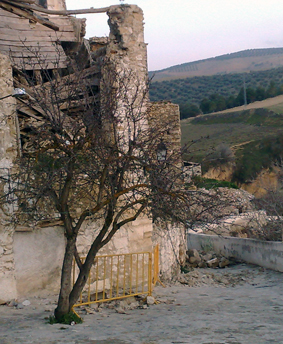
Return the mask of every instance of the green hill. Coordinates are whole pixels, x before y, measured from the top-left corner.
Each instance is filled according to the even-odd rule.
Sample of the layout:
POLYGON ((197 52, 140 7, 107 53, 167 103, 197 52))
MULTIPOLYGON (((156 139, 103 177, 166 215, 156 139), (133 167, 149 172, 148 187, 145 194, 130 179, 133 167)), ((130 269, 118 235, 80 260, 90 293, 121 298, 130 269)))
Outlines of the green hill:
POLYGON ((182 139, 182 145, 194 142, 190 149, 189 153, 185 154, 184 159, 202 163, 204 168, 207 169, 209 165, 215 164, 215 159, 211 159, 211 155, 215 157, 215 153, 220 145, 224 145, 231 148, 235 155, 236 166, 234 176, 234 181, 241 183, 255 178, 262 169, 270 167, 274 161, 282 159, 283 141, 283 96, 279 96, 274 98, 248 105, 247 109, 230 109, 229 112, 223 112, 199 116, 195 118, 183 120, 181 121, 182 139))
POLYGON ((207 98, 213 94, 218 94, 224 97, 237 96, 245 80, 246 87, 254 88, 261 87, 265 89, 269 86, 272 80, 279 89, 283 84, 283 67, 262 71, 230 74, 222 75, 204 76, 157 82, 152 82, 150 89, 150 99, 153 101, 169 100, 177 104, 192 103, 198 105, 205 98, 207 98))

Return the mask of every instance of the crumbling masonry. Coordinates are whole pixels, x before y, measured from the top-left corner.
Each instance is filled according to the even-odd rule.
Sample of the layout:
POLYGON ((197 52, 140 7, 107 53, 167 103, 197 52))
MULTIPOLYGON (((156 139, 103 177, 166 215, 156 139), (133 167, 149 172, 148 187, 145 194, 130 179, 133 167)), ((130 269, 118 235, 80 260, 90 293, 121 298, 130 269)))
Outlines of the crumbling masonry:
MULTIPOLYGON (((93 37, 88 40, 84 39, 85 29, 85 20, 73 18, 69 14, 52 16, 44 14, 32 17, 34 12, 21 7, 21 1, 17 1, 18 7, 6 1, 0 1, 0 98, 12 94, 13 87, 28 87, 21 75, 22 66, 41 82, 43 77, 42 68, 55 77, 65 69, 68 57, 81 62, 82 67, 91 77, 93 89, 99 94, 101 78, 107 74, 107 70, 100 70, 99 65, 102 58, 106 58, 116 66, 117 70, 127 70, 132 72, 133 82, 143 90, 147 88, 148 73, 147 66, 147 53, 143 30, 143 11, 135 5, 112 6, 106 9, 109 17, 110 36, 106 38, 93 37), (36 48, 44 59, 44 66, 40 65, 36 66, 32 58, 36 48)), ((60 269, 65 245, 63 232, 60 227, 60 223, 45 223, 37 228, 21 227, 12 227, 6 219, 5 211, 10 209, 3 209, 0 221, 0 299, 7 300, 30 294, 40 294, 40 290, 52 292, 57 291, 59 283, 60 269)), ((103 253, 124 253, 142 251, 151 251, 156 242, 160 244, 162 258, 160 269, 165 277, 170 277, 176 266, 176 258, 180 250, 184 251, 184 237, 180 230, 170 229, 165 233, 162 229, 154 227, 149 218, 140 218, 128 226, 119 231, 111 242, 103 249, 103 253)), ((29 121, 41 116, 36 110, 24 106, 20 100, 10 97, 0 101, 0 173, 7 173, 7 169, 12 168, 14 159, 21 151, 21 147, 28 142, 29 121)), ((169 149, 180 149, 179 107, 168 102, 150 104, 147 100, 143 110, 149 112, 149 122, 142 125, 148 125, 166 118, 172 118, 172 123, 166 133, 165 141, 169 149)), ((81 254, 85 253, 92 240, 94 224, 88 222, 78 240, 78 249, 81 254)), ((39 2, 46 10, 67 11, 63 0, 47 0, 39 2)))

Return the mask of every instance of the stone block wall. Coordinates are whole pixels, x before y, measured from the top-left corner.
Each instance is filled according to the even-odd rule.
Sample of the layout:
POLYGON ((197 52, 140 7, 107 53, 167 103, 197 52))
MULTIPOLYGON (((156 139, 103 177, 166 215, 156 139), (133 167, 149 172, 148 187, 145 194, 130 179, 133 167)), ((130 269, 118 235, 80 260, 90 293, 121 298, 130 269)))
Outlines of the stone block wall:
MULTIPOLYGON (((180 153, 181 151, 181 136, 180 117, 179 106, 168 101, 163 101, 159 102, 153 102, 149 104, 148 118, 149 126, 153 128, 159 128, 163 133, 162 139, 166 146, 169 154, 173 152, 180 153)), ((180 159, 179 163, 182 164, 180 154, 180 159)))
MULTIPOLYGON (((4 215, 0 217, 0 299, 7 300, 32 294, 37 295, 48 292, 53 292, 57 293, 60 280, 60 275, 65 243, 62 227, 25 229, 16 232, 4 215)), ((136 106, 135 111, 151 115, 141 123, 142 126, 152 125, 165 122, 167 127, 164 133, 164 141, 170 150, 180 150, 181 144, 179 110, 178 106, 167 102, 149 104, 147 90, 148 77, 146 44, 144 43, 143 22, 143 11, 135 5, 124 5, 120 6, 111 6, 108 12, 110 31, 110 35, 105 48, 105 58, 112 62, 118 72, 125 72, 130 74, 128 99, 134 99, 136 106), (135 96, 138 89, 139 95, 135 96)), ((115 254, 152 251, 154 245, 158 243, 160 247, 160 264, 161 274, 166 278, 171 278, 174 271, 178 271, 185 250, 183 229, 171 227, 162 228, 155 225, 154 231, 152 221, 147 217, 140 217, 135 221, 121 228, 110 242, 98 254, 115 254)), ((17 135, 16 106, 15 99, 11 97, 0 102, 0 173, 6 173, 13 165, 13 160, 17 153, 17 135)), ((0 97, 11 94, 13 89, 12 70, 9 60, 6 56, 0 55, 0 97)), ((85 255, 94 238, 99 223, 89 221, 83 228, 78 240, 78 250, 81 256, 85 255)), ((60 9, 66 8, 64 0, 60 1, 50 0, 47 8, 60 9)), ((122 123, 120 130, 125 130, 126 123, 122 123)), ((126 105, 120 100, 121 109, 126 105)), ((107 69, 102 74, 107 75, 107 69)), ((5 209, 8 214, 11 209, 5 209)))
POLYGON ((175 226, 171 224, 167 224, 155 222, 153 228, 153 233, 152 237, 153 245, 159 245, 159 263, 160 275, 163 280, 171 280, 173 276, 179 275, 181 266, 185 263, 186 252, 187 248, 186 233, 185 227, 180 226, 175 226))
MULTIPOLYGON (((153 229, 151 220, 147 217, 140 217, 135 221, 128 224, 123 227, 116 233, 111 241, 104 247, 100 250, 99 255, 118 254, 132 253, 133 252, 150 251, 151 253, 153 247, 151 238, 153 229)), ((95 227, 99 228, 99 224, 95 223, 89 221, 83 228, 78 238, 78 250, 81 256, 85 256, 92 242, 97 234, 98 228, 96 231, 95 227)))
MULTIPOLYGON (((16 298, 16 282, 14 272, 15 271, 13 245, 13 237, 14 229, 9 223, 9 212, 13 209, 5 208, 0 209, 0 290, 0 299, 9 298, 7 299, 16 298)), ((15 99, 13 97, 9 97, 0 101, 0 175, 6 175, 13 166, 13 160, 16 155, 17 150, 16 131, 15 119, 16 103, 15 99)), ((10 62, 7 56, 0 54, 0 98, 12 94, 13 90, 12 75, 12 70, 10 62)), ((4 189, 7 185, 1 185, 0 187, 4 189)))

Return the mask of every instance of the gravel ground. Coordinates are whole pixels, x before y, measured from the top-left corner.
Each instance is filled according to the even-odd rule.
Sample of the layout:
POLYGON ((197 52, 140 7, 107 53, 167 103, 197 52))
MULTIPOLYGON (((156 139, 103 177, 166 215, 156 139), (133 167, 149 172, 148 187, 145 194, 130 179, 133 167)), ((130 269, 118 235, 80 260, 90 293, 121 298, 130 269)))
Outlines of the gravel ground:
POLYGON ((161 302, 146 309, 125 310, 125 314, 119 314, 113 309, 102 307, 99 312, 83 315, 83 324, 71 326, 58 324, 50 325, 45 318, 50 315, 55 306, 55 298, 51 296, 42 299, 36 298, 27 299, 32 303, 18 310, 14 307, 0 306, 0 344, 26 343, 53 344, 69 343, 68 344, 178 344, 184 343, 197 344, 244 344, 283 343, 283 274, 253 266, 242 264, 223 269, 198 269, 186 275, 182 275, 179 281, 164 288, 159 286, 154 289, 154 297, 161 302))

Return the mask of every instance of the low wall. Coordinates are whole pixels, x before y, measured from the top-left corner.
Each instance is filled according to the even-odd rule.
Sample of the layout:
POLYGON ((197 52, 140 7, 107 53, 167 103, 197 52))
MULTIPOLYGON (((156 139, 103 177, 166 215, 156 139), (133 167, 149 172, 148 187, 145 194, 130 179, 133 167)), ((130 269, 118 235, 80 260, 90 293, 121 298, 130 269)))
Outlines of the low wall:
POLYGON ((188 249, 196 248, 197 250, 210 251, 221 254, 227 257, 231 256, 247 262, 277 271, 283 272, 283 242, 270 242, 251 239, 228 237, 223 237, 211 235, 188 233, 187 236, 188 249))

